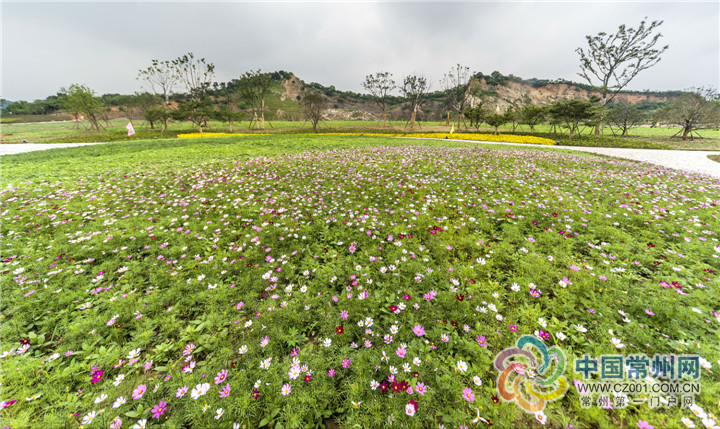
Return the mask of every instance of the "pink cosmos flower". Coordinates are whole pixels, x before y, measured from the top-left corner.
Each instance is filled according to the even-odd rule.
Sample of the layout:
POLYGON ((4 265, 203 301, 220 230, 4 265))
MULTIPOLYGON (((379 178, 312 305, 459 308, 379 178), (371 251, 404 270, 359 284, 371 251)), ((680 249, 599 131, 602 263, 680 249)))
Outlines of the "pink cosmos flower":
POLYGON ((177 389, 176 396, 178 398, 182 398, 188 391, 188 386, 184 386, 182 387, 177 389))
POLYGON ((144 394, 147 389, 146 385, 142 385, 137 386, 137 388, 133 390, 133 394, 132 395, 133 399, 137 400, 142 398, 144 394))
POLYGON ((469 402, 474 402, 475 398, 475 396, 472 392, 471 388, 465 388, 463 391, 463 398, 469 402))
POLYGON ((223 382, 226 378, 228 374, 228 372, 225 368, 218 373, 217 374, 215 378, 215 384, 219 384, 223 382))
POLYGON ((396 353, 400 358, 404 358, 406 354, 406 349, 402 347, 398 347, 396 351, 396 353))
POLYGON ((425 331, 423 327, 421 325, 417 325, 413 328, 413 332, 419 337, 421 337, 425 335, 425 331))
POLYGON ((161 400, 158 405, 155 406, 151 411, 153 415, 154 418, 159 419, 159 418, 165 411, 167 407, 167 403, 166 402, 161 400))
POLYGON ((637 423, 638 427, 641 429, 654 429, 654 426, 653 426, 646 421, 639 420, 637 423))
POLYGON ((222 398, 229 396, 231 389, 229 383, 227 383, 225 387, 220 390, 219 397, 222 398))

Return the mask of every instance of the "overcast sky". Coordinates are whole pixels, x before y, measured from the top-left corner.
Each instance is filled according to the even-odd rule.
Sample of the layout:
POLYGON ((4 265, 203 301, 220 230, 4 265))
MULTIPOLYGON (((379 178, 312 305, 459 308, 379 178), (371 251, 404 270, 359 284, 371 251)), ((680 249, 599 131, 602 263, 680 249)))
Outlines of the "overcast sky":
POLYGON ((456 62, 487 74, 495 70, 525 78, 564 79, 580 81, 577 48, 586 45, 585 35, 615 31, 621 23, 635 28, 643 17, 663 21, 661 41, 671 46, 658 65, 639 74, 629 89, 674 90, 697 86, 720 87, 720 2, 541 2, 402 3, 251 2, 236 3, 183 2, 3 2, 2 7, 2 97, 11 100, 43 98, 74 82, 88 85, 98 93, 131 93, 141 89, 135 78, 139 69, 148 67, 153 59, 173 59, 189 51, 216 65, 216 81, 228 81, 251 69, 291 71, 304 81, 359 92, 365 75, 383 70, 393 72, 398 80, 407 73, 420 72, 432 78, 433 89, 440 89, 442 77, 456 62))

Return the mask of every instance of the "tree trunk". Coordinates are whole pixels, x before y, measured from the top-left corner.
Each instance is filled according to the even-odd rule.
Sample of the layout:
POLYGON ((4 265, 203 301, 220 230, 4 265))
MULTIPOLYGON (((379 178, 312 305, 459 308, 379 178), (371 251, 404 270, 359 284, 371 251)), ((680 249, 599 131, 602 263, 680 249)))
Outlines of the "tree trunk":
POLYGON ((165 107, 167 108, 169 104, 169 97, 167 93, 164 94, 165 102, 165 107))
POLYGON ((450 111, 445 112, 447 113, 446 120, 446 125, 450 125, 450 111))
POLYGON ((495 126, 495 130, 494 133, 495 135, 499 135, 498 128, 498 126, 495 126))
POLYGON ((383 119, 383 127, 386 127, 386 111, 384 107, 382 111, 383 119))
POLYGON ((573 139, 572 138, 574 134, 574 127, 571 127, 569 131, 569 139, 573 139))
POLYGON ((601 102, 601 105, 600 116, 596 125, 594 135, 599 137, 600 133, 600 127, 603 119, 604 113, 604 109, 607 101, 607 94, 604 90, 603 95, 601 102))
POLYGON ((414 128, 416 117, 416 109, 413 109, 411 113, 410 122, 410 127, 413 128, 414 128))
POLYGON ((687 140, 687 137, 691 130, 690 127, 684 127, 683 132, 682 140, 687 140))
POLYGON ((261 130, 265 130, 264 119, 264 100, 265 99, 261 100, 261 104, 260 121, 260 126, 261 130))

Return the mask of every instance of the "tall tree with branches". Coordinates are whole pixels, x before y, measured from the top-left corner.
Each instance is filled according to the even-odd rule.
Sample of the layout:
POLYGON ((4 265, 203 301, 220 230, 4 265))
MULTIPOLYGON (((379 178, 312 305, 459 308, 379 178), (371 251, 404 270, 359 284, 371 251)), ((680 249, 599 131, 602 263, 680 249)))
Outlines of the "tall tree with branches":
POLYGON ((415 125, 417 112, 420 108, 429 89, 429 83, 427 78, 421 75, 412 74, 405 77, 402 85, 400 88, 401 93, 408 103, 410 108, 410 115, 409 124, 412 129, 415 125))
POLYGON ((595 135, 599 135, 604 107, 610 101, 642 71, 652 67, 660 61, 660 56, 668 49, 669 45, 657 46, 662 34, 655 31, 664 21, 653 21, 648 25, 645 17, 636 29, 620 25, 617 32, 613 34, 601 32, 594 36, 585 36, 588 44, 587 49, 577 48, 576 51, 580 56, 581 75, 589 84, 597 87, 601 95, 600 102, 601 107, 599 121, 595 129, 595 135))
POLYGON ((265 130, 265 120, 264 116, 265 106, 265 98, 268 92, 272 82, 271 77, 269 73, 262 73, 260 70, 247 72, 240 77, 239 82, 239 90, 242 98, 250 105, 252 112, 252 117, 250 127, 255 123, 259 123, 260 129, 265 130))
POLYGON ((446 102, 446 107, 451 111, 456 112, 457 128, 460 128, 460 122, 471 96, 471 76, 469 67, 458 64, 445 74, 442 82, 447 95, 446 102))
POLYGON ((188 53, 172 61, 172 65, 180 83, 184 85, 191 99, 198 101, 202 101, 206 94, 207 90, 210 86, 214 77, 214 64, 206 62, 204 58, 196 60, 193 53, 188 53))
POLYGON ((367 75, 364 82, 362 84, 363 88, 369 92, 380 109, 383 117, 383 125, 385 128, 387 119, 386 115, 388 98, 390 94, 396 87, 395 81, 392 78, 392 73, 386 72, 378 72, 374 75, 367 75))
POLYGON ((139 70, 137 78, 145 88, 150 90, 154 94, 163 96, 165 108, 169 103, 169 97, 172 92, 173 87, 177 84, 178 80, 176 69, 170 60, 161 61, 153 59, 151 66, 143 70, 139 70))

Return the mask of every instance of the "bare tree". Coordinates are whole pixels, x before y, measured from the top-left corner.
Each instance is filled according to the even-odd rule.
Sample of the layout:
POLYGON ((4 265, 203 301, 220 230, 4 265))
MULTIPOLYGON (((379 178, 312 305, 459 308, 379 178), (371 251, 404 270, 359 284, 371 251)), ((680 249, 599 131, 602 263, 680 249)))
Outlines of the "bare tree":
POLYGON ((421 75, 408 75, 403 79, 403 84, 399 89, 408 102, 410 110, 410 117, 409 122, 412 129, 415 125, 416 117, 417 113, 420 108, 429 89, 429 84, 428 79, 421 75))
POLYGON ((242 97, 248 102, 251 107, 252 113, 250 127, 255 123, 259 122, 261 130, 265 130, 265 120, 264 116, 265 104, 265 98, 272 82, 270 74, 266 73, 262 73, 258 70, 256 71, 250 71, 241 76, 239 80, 239 90, 242 97))
POLYGON ((459 128, 463 113, 471 97, 471 77, 469 67, 458 64, 445 75, 442 82, 447 94, 446 107, 450 110, 455 112, 457 116, 457 127, 459 128))
POLYGON ((169 97, 174 86, 178 81, 176 70, 171 61, 161 61, 153 59, 151 66, 144 70, 140 70, 136 79, 142 81, 144 86, 154 94, 163 96, 165 107, 169 105, 169 97))
POLYGON ((387 103, 390 92, 396 88, 395 82, 392 78, 392 73, 386 72, 379 72, 374 75, 367 75, 362 85, 373 97, 374 100, 378 105, 381 110, 383 119, 383 126, 386 126, 386 119, 387 103))
POLYGON ((209 86, 210 86, 214 76, 214 64, 206 62, 204 58, 195 61, 194 53, 188 53, 172 61, 173 67, 180 83, 182 83, 192 99, 199 101, 203 99, 209 86))
POLYGON ((317 125, 323 118, 327 105, 325 98, 321 95, 317 94, 307 94, 300 101, 306 119, 312 123, 313 131, 317 131, 317 125))
POLYGON ((581 69, 580 75, 591 85, 598 87, 601 94, 600 104, 601 108, 599 121, 595 129, 595 135, 599 135, 604 106, 610 101, 642 71, 651 67, 658 63, 661 55, 669 46, 655 48, 662 34, 652 32, 664 22, 654 21, 647 25, 644 18, 637 29, 629 28, 621 24, 615 34, 599 33, 595 36, 585 36, 588 44, 587 51, 577 47, 576 52, 580 55, 581 69))

